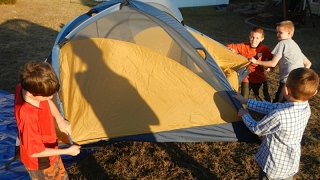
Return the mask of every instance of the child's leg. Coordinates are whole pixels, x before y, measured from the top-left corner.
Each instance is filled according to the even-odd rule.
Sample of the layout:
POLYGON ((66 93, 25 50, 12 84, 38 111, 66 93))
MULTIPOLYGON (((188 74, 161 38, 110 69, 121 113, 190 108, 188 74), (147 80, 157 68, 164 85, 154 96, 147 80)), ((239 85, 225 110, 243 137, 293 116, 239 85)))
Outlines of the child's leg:
POLYGON ((252 89, 255 97, 256 99, 256 100, 260 101, 264 101, 264 97, 260 95, 263 93, 260 93, 260 89, 262 85, 262 83, 250 83, 250 89, 252 89))
POLYGON ((263 88, 264 100, 270 102, 271 102, 270 96, 268 90, 268 86, 267 81, 265 82, 263 82, 263 88))
POLYGON ((249 96, 249 83, 247 82, 242 82, 241 85, 241 95, 246 98, 250 97, 249 96))
POLYGON ((42 180, 52 179, 67 180, 69 179, 66 171, 62 162, 61 158, 59 157, 55 163, 53 165, 46 169, 42 170, 30 170, 30 169, 26 167, 27 170, 29 174, 31 180, 42 180))
POLYGON ((274 98, 273 102, 281 102, 284 98, 282 92, 285 85, 285 83, 280 82, 279 85, 278 89, 276 93, 275 100, 274 98))

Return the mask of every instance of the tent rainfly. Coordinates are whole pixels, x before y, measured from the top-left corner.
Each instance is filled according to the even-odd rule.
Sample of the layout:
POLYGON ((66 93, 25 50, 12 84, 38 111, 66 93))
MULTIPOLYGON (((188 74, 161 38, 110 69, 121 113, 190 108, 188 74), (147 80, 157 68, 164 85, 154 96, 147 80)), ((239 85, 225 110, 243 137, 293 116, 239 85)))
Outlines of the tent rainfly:
POLYGON ((248 61, 242 57, 231 52, 223 45, 195 30, 183 24, 183 19, 181 13, 170 1, 142 0, 111 0, 100 4, 89 11, 71 20, 59 33, 47 61, 51 62, 59 78, 62 87, 56 98, 57 104, 61 112, 72 124, 72 140, 79 144, 89 144, 101 141, 121 141, 125 140, 136 141, 163 142, 242 141, 249 142, 255 141, 257 137, 248 130, 237 115, 237 110, 242 106, 230 96, 238 89, 238 73, 243 71, 248 65, 248 61))

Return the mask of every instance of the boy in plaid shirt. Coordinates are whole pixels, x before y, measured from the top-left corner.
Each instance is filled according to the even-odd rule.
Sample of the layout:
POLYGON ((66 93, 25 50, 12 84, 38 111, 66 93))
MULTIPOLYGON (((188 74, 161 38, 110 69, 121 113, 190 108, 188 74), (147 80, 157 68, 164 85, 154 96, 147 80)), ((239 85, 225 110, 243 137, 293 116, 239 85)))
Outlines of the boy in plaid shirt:
POLYGON ((319 85, 319 77, 313 70, 306 68, 298 68, 291 71, 285 84, 283 92, 286 101, 283 103, 272 103, 264 101, 256 101, 251 99, 247 99, 238 94, 232 96, 241 103, 246 104, 248 109, 267 115, 261 121, 256 121, 252 118, 247 109, 241 108, 238 113, 247 127, 254 133, 258 135, 264 136, 263 140, 255 156, 255 158, 260 167, 259 179, 264 180, 283 179, 288 180, 292 180, 294 175, 298 172, 301 153, 300 149, 302 136, 308 121, 311 114, 311 110, 308 101, 308 99, 312 97, 317 93, 317 89, 319 85))

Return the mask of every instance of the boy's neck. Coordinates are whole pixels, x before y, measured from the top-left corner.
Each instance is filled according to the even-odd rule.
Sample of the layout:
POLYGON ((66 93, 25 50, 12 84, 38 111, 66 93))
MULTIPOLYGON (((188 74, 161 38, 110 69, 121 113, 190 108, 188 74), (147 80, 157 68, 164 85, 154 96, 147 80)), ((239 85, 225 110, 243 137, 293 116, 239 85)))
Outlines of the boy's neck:
POLYGON ((34 97, 30 92, 26 91, 23 89, 22 90, 22 98, 28 103, 34 106, 39 108, 40 103, 41 102, 33 98, 34 97))
POLYGON ((260 45, 262 43, 260 43, 255 47, 253 47, 250 43, 250 48, 255 49, 257 49, 260 45))
POLYGON ((280 41, 284 40, 288 40, 293 38, 285 38, 287 39, 281 39, 280 41))
POLYGON ((292 97, 293 96, 289 96, 285 98, 287 99, 286 100, 289 102, 300 102, 298 103, 304 102, 308 102, 304 100, 299 100, 292 97))

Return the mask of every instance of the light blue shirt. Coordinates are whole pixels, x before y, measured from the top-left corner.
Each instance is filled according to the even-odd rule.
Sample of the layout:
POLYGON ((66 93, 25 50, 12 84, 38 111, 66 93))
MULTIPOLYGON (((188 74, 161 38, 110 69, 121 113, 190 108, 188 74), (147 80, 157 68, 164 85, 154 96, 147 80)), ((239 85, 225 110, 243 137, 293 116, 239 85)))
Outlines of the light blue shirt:
POLYGON ((295 102, 275 103, 271 103, 264 101, 257 101, 249 99, 247 104, 247 108, 263 114, 267 114, 261 121, 255 121, 247 112, 242 118, 245 124, 250 130, 251 132, 264 137, 262 142, 256 154, 255 158, 257 162, 266 174, 272 178, 286 178, 298 173, 301 153, 301 140, 306 126, 311 114, 311 110, 308 102, 295 102))

